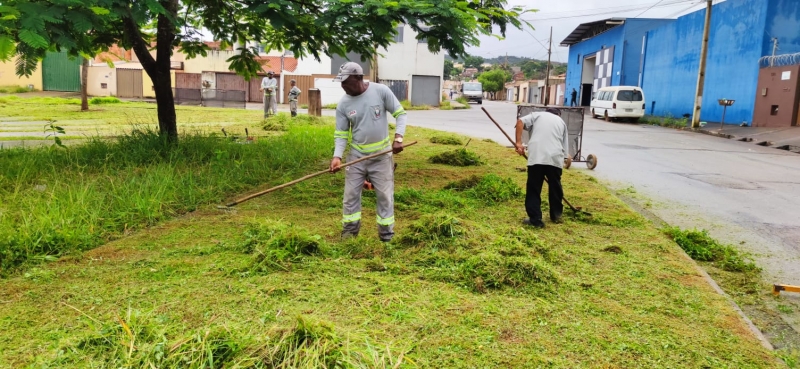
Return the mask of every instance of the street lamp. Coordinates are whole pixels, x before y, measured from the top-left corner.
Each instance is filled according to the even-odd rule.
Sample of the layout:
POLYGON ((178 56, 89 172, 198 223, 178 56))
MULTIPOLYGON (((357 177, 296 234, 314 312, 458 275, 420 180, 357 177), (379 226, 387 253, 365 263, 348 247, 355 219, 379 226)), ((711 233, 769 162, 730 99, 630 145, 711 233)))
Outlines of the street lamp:
POLYGON ((720 132, 723 129, 724 125, 724 121, 726 113, 726 110, 728 106, 732 106, 734 104, 735 100, 723 99, 719 99, 718 102, 720 106, 723 106, 723 112, 721 124, 720 128, 720 132))

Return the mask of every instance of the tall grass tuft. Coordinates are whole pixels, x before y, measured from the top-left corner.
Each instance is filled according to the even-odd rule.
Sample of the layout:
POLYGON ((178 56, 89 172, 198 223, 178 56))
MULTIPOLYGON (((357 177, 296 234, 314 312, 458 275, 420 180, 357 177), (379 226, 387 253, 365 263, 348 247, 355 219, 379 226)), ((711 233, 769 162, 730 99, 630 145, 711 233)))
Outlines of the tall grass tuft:
POLYGON ((682 230, 676 227, 664 229, 664 232, 674 240, 692 259, 712 263, 724 270, 731 272, 758 273, 761 270, 752 261, 748 260, 738 251, 731 246, 722 244, 709 236, 707 231, 687 230, 682 230))
POLYGON ((230 195, 250 189, 265 182, 280 183, 288 176, 297 176, 330 155, 330 126, 291 126, 286 134, 244 145, 199 135, 182 136, 177 145, 169 144, 154 131, 138 130, 111 140, 94 139, 83 145, 57 150, 46 148, 17 148, 0 150, 0 275, 8 275, 24 264, 60 256, 73 251, 90 249, 132 231, 196 209, 200 205, 221 201, 230 195))

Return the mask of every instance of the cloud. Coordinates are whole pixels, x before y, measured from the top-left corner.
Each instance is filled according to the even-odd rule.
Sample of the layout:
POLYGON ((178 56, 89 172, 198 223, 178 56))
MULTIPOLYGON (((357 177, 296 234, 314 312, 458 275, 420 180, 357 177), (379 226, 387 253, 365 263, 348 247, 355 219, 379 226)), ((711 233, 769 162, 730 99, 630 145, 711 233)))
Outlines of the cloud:
MULTIPOLYGON (((547 46, 551 26, 553 30, 553 47, 552 60, 564 62, 568 57, 568 48, 558 46, 577 26, 583 23, 614 17, 663 18, 673 18, 703 8, 705 3, 697 0, 666 0, 659 2, 655 0, 571 0, 551 1, 531 0, 521 1, 511 1, 509 5, 520 5, 530 9, 539 9, 534 13, 528 13, 521 18, 529 21, 536 29, 519 30, 512 28, 507 30, 506 39, 500 40, 491 36, 482 36, 480 46, 466 49, 471 54, 489 58, 508 55, 547 59, 547 46)), ((499 36, 499 29, 495 32, 499 36)))

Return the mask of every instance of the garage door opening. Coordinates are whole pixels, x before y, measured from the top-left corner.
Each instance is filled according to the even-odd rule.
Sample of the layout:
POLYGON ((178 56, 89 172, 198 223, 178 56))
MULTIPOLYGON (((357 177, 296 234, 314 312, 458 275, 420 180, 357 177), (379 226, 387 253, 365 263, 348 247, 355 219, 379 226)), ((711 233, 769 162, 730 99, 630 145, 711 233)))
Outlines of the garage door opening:
POLYGON ((595 76, 596 64, 597 59, 595 55, 584 59, 581 78, 581 83, 580 102, 581 106, 590 106, 593 96, 595 76))

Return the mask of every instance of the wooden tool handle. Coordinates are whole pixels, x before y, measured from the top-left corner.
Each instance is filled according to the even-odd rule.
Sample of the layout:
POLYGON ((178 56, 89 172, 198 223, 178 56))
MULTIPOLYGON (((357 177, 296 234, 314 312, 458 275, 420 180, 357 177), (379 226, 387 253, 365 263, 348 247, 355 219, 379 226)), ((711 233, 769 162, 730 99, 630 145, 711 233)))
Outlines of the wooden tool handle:
MULTIPOLYGON (((292 181, 266 190, 242 197, 226 205, 229 207, 235 206, 246 201, 283 188, 288 187, 301 182, 320 175, 328 173, 331 173, 330 169, 325 170, 310 174, 298 179, 292 181)), ((394 150, 392 148, 378 153, 366 156, 344 164, 338 168, 341 169, 351 165, 383 155, 390 153, 394 150)), ((414 141, 404 145, 403 148, 411 146, 418 142, 414 141)))

